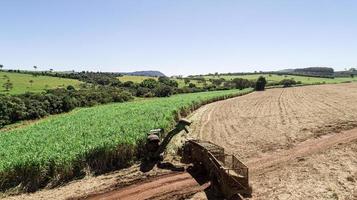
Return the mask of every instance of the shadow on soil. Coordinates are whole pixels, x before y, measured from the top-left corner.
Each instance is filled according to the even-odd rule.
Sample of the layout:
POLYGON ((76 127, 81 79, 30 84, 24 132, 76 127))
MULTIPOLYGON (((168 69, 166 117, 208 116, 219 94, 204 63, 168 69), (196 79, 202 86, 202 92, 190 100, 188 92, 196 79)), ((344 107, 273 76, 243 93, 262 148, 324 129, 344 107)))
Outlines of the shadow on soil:
MULTIPOLYGON (((188 167, 186 171, 202 186, 203 185, 210 182, 210 180, 205 169, 201 167, 191 166, 189 167, 188 167)), ((210 185, 202 191, 204 192, 207 199, 208 200, 223 200, 225 199, 222 194, 218 192, 215 190, 214 189, 210 183, 210 185)))
POLYGON ((143 172, 148 172, 152 170, 155 166, 155 164, 158 168, 163 169, 174 171, 182 172, 186 170, 185 169, 183 166, 179 166, 175 165, 170 162, 142 162, 140 166, 140 171, 143 172))
MULTIPOLYGON (((155 165, 159 168, 168 170, 182 172, 186 169, 182 166, 177 166, 170 162, 142 162, 140 166, 140 171, 144 172, 148 172, 152 170, 155 166, 155 165)), ((206 170, 202 167, 193 166, 189 166, 186 170, 186 172, 190 174, 196 181, 198 184, 202 186, 206 184, 211 182, 208 175, 207 174, 206 170)), ((207 200, 225 200, 225 199, 221 193, 214 187, 213 187, 210 183, 209 186, 205 188, 202 192, 204 192, 206 197, 207 197, 207 200)), ((193 194, 189 196, 191 196, 195 194, 194 192, 193 194)), ((188 196, 185 196, 185 200, 186 198, 188 196)), ((235 200, 237 199, 233 199, 231 200, 235 200)))

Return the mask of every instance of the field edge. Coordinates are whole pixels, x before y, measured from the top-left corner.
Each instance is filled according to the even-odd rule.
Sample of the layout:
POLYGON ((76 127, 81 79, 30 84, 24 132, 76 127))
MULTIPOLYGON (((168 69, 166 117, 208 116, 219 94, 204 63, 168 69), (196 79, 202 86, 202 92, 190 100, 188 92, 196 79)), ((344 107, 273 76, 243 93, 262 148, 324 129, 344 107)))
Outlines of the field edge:
MULTIPOLYGON (((108 150, 108 148, 95 148, 84 157, 80 157, 68 166, 56 166, 56 162, 52 160, 45 171, 35 164, 30 167, 26 166, 19 166, 15 169, 0 172, 1 189, 5 194, 12 195, 28 192, 34 192, 41 188, 53 188, 77 178, 78 179, 82 178, 89 174, 98 175, 128 167, 140 160, 142 156, 145 139, 143 139, 138 141, 134 146, 129 144, 122 143, 117 145, 114 149, 108 150)), ((179 108, 179 112, 173 113, 175 119, 164 130, 168 130, 173 127, 177 120, 187 116, 195 110, 204 105, 214 102, 236 97, 245 95, 255 91, 251 88, 232 94, 226 94, 207 100, 202 101, 198 103, 193 102, 188 106, 179 108)))

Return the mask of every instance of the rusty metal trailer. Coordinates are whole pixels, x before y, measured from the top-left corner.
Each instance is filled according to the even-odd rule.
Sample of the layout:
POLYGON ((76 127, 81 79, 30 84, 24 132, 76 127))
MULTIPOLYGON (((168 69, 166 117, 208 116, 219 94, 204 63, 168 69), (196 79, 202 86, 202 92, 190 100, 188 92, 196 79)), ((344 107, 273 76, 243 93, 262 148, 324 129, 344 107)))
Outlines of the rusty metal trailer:
POLYGON ((190 140, 185 143, 183 151, 183 161, 187 163, 193 163, 194 165, 203 167, 206 171, 210 178, 212 187, 216 190, 218 190, 228 199, 241 199, 243 195, 243 197, 247 197, 251 196, 252 188, 249 184, 249 171, 247 167, 235 156, 230 154, 226 154, 223 148, 217 145, 207 141, 197 140, 190 140))

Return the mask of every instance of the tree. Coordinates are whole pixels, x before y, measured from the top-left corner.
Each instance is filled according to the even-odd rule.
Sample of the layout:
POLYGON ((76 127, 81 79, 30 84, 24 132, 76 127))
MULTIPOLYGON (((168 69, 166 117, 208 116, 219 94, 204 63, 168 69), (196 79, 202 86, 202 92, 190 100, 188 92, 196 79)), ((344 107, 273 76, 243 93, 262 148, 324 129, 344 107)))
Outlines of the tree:
POLYGON ((3 86, 6 91, 10 91, 13 87, 13 82, 12 84, 8 78, 7 82, 4 83, 3 86))
POLYGON ((71 85, 68 85, 67 88, 67 90, 71 91, 75 90, 75 87, 71 85))
POLYGON ((126 87, 131 88, 129 87, 134 87, 135 85, 136 84, 132 81, 127 81, 123 83, 123 86, 126 87))
POLYGON ((257 81, 255 86, 255 90, 258 91, 263 91, 265 90, 265 86, 267 82, 265 78, 262 76, 260 76, 257 81))
POLYGON ((167 97, 172 95, 173 94, 173 90, 172 87, 169 86, 161 83, 155 88, 155 96, 160 97, 167 97))
POLYGON ((151 78, 143 80, 141 84, 139 85, 142 87, 150 88, 151 89, 155 88, 158 84, 158 82, 154 79, 151 78))
POLYGON ((294 85, 298 83, 293 79, 284 79, 280 81, 279 84, 282 85, 284 86, 282 87, 292 87, 290 86, 294 85))
POLYGON ((218 79, 214 79, 211 81, 214 85, 219 86, 226 80, 222 78, 218 79))
POLYGON ((0 65, 0 70, 2 70, 3 66, 4 65, 0 65))
POLYGON ((235 78, 231 81, 233 82, 236 89, 238 89, 242 90, 242 89, 251 87, 251 84, 249 80, 247 79, 239 78, 235 78))
POLYGON ((33 80, 29 80, 29 82, 32 88, 32 84, 35 82, 33 80))
MULTIPOLYGON (((37 73, 35 73, 31 74, 35 77, 37 77, 37 73)), ((34 70, 36 71, 37 70, 37 66, 33 66, 34 70)))
POLYGON ((191 88, 195 88, 197 86, 195 84, 191 83, 189 83, 188 87, 191 88))
POLYGON ((186 78, 184 80, 185 85, 186 85, 190 83, 190 79, 186 78))
POLYGON ((354 78, 354 74, 350 74, 351 78, 354 78))
POLYGON ((169 78, 165 77, 159 77, 158 80, 159 83, 162 83, 169 86, 174 87, 178 87, 178 83, 174 80, 170 80, 169 78))

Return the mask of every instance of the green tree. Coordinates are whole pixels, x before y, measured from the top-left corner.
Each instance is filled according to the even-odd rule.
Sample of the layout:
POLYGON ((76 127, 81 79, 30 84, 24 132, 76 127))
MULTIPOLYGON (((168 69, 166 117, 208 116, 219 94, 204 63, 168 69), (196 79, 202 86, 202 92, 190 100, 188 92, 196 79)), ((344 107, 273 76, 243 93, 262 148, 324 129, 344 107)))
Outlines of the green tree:
POLYGON ((32 84, 35 82, 33 80, 29 80, 29 82, 32 88, 32 84))
POLYGON ((155 88, 158 84, 158 82, 154 79, 151 78, 143 80, 141 84, 139 85, 142 87, 150 88, 151 89, 155 88))
POLYGON ((192 83, 189 83, 188 87, 191 88, 196 88, 196 85, 192 83))
POLYGON ((155 96, 160 97, 167 97, 172 95, 173 94, 173 90, 172 87, 169 86, 161 83, 155 88, 154 92, 155 94, 155 96))
POLYGON ((214 79, 211 81, 214 85, 219 86, 226 80, 222 78, 218 79, 214 79))
POLYGON ((68 85, 67 87, 67 91, 68 90, 72 91, 75 90, 75 87, 71 85, 68 85))
POLYGON ((265 78, 266 77, 260 76, 257 81, 255 86, 255 90, 258 91, 263 91, 265 90, 265 86, 267 82, 265 78))
MULTIPOLYGON (((36 73, 31 74, 35 77, 37 77, 38 74, 36 73)), ((37 66, 33 66, 34 70, 36 71, 37 70, 37 66)))
POLYGON ((169 86, 174 87, 178 87, 178 83, 174 80, 172 80, 166 77, 159 77, 158 80, 159 83, 162 83, 169 86))
POLYGON ((190 79, 186 78, 184 80, 185 85, 186 85, 190 83, 190 79))
POLYGON ((4 65, 0 65, 0 70, 2 70, 3 66, 4 65))
POLYGON ((11 83, 9 79, 3 84, 3 87, 6 91, 10 91, 13 87, 13 83, 11 83))
POLYGON ((294 85, 298 83, 293 79, 284 79, 280 81, 279 84, 282 85, 284 86, 282 87, 292 87, 290 86, 294 85))
POLYGON ((249 80, 247 79, 239 78, 235 78, 231 81, 234 83, 234 87, 237 89, 243 90, 242 89, 251 87, 251 84, 249 80))

